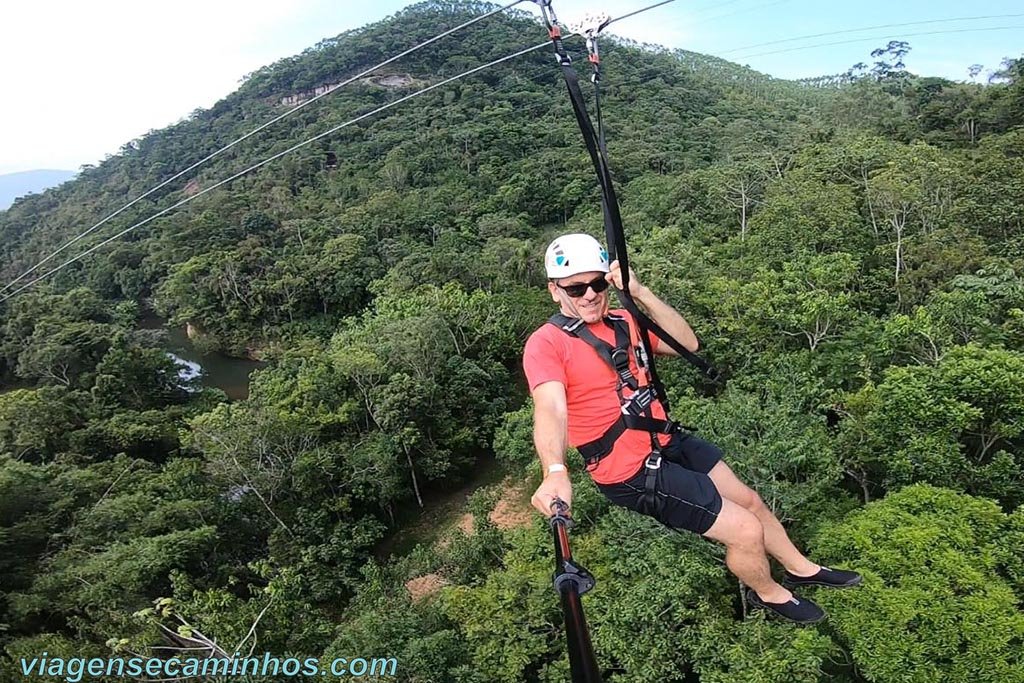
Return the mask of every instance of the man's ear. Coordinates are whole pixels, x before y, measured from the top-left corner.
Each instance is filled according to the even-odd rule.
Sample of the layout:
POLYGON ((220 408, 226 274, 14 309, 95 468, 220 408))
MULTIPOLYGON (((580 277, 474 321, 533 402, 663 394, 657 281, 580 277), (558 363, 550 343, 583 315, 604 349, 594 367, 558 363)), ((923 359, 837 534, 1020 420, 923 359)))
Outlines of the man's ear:
POLYGON ((553 301, 560 304, 561 301, 558 295, 557 286, 553 282, 549 281, 547 285, 549 292, 553 301))

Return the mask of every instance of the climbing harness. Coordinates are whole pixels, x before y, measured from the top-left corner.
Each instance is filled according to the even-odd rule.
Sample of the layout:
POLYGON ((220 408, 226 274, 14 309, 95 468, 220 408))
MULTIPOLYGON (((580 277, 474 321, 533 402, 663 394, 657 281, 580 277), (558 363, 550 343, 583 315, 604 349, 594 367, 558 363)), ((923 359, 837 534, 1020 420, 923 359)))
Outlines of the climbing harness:
MULTIPOLYGON (((647 383, 641 384, 630 368, 631 353, 645 374, 649 368, 649 360, 643 347, 632 345, 627 319, 621 316, 607 315, 602 322, 614 331, 615 342, 614 346, 597 337, 582 320, 559 313, 552 316, 548 322, 591 346, 595 351, 615 373, 617 378, 616 391, 621 407, 620 416, 600 437, 577 447, 589 468, 593 468, 613 449, 615 441, 628 429, 643 431, 656 435, 677 433, 681 428, 675 421, 652 418, 651 405, 657 397, 647 374, 647 383)), ((655 440, 656 450, 660 450, 660 444, 655 440)))
POLYGON ((600 437, 576 447, 584 459, 588 469, 592 469, 613 450, 615 443, 627 429, 647 432, 650 438, 650 450, 644 463, 643 509, 650 513, 656 512, 659 501, 657 494, 657 478, 662 462, 662 446, 659 436, 681 434, 685 431, 696 431, 691 427, 685 427, 670 419, 658 419, 653 416, 652 404, 657 397, 651 381, 649 356, 642 345, 632 345, 628 320, 624 317, 608 314, 602 322, 614 331, 615 345, 609 344, 595 335, 582 320, 557 313, 547 321, 564 332, 585 342, 609 365, 616 375, 616 391, 620 405, 620 416, 600 437), (630 354, 631 350, 647 381, 642 385, 630 369, 630 354))
POLYGON ((560 597, 565 623, 571 673, 573 683, 600 683, 601 678, 586 623, 580 596, 595 586, 595 580, 589 572, 573 560, 568 538, 568 530, 573 522, 567 515, 568 507, 563 501, 556 499, 553 504, 555 513, 550 519, 555 548, 555 569, 553 584, 560 597))

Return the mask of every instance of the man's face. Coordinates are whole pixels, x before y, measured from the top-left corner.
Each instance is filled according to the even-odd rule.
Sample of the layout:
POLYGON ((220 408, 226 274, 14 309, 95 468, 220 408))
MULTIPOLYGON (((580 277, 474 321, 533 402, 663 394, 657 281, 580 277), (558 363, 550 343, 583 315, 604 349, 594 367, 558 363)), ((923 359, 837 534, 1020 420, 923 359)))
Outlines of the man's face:
POLYGON ((578 274, 548 282, 548 288, 553 300, 560 305, 562 314, 572 317, 579 317, 587 323, 599 322, 608 311, 608 285, 603 272, 593 271, 578 274))

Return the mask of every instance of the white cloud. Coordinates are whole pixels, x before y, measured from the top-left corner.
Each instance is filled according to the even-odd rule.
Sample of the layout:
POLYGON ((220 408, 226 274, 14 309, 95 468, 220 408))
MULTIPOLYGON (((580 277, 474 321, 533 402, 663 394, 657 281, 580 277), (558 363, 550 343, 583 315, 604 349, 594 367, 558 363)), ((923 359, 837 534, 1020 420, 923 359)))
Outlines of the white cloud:
POLYGON ((96 3, 43 0, 15 4, 6 9, 0 36, 0 63, 5 65, 2 83, 7 104, 0 113, 0 172, 41 167, 73 168, 117 151, 122 144, 152 129, 169 125, 199 107, 207 107, 237 87, 239 78, 273 60, 261 46, 274 42, 274 32, 317 0, 221 0, 180 0, 172 5, 112 0, 96 3))

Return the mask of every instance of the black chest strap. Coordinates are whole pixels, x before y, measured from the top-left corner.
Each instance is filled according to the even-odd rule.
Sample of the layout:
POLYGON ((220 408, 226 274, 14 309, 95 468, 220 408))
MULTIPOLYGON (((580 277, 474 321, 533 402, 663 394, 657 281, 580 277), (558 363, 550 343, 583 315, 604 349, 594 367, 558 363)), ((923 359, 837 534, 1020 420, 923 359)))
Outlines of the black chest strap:
POLYGON ((614 346, 597 337, 582 319, 569 317, 559 312, 550 318, 548 322, 558 327, 571 336, 577 337, 591 346, 605 362, 616 373, 620 386, 627 386, 634 391, 638 389, 639 384, 630 367, 631 340, 627 320, 618 316, 607 315, 602 322, 613 330, 616 339, 614 346))
POLYGON ((664 420, 643 416, 622 414, 601 437, 590 442, 577 446, 577 449, 583 457, 588 467, 595 465, 612 451, 615 443, 627 429, 647 432, 653 435, 660 434, 674 434, 682 429, 679 424, 671 420, 664 420))

